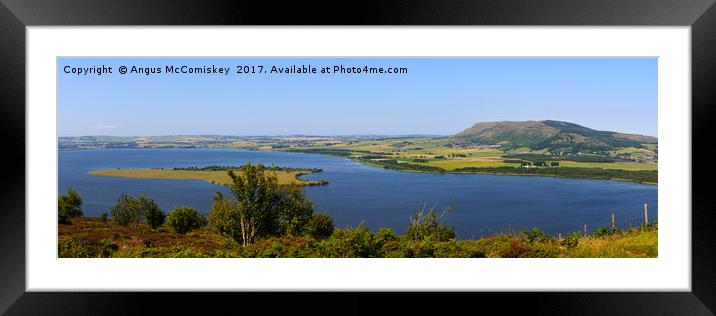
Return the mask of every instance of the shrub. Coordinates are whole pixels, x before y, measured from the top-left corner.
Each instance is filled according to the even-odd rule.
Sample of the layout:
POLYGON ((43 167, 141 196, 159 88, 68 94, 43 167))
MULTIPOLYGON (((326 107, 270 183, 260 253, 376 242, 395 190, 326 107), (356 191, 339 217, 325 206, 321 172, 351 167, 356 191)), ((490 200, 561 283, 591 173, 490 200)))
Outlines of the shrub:
POLYGON ((164 223, 166 215, 152 199, 140 195, 138 199, 138 204, 141 211, 145 218, 147 223, 152 229, 156 229, 164 223))
POLYGON ((82 203, 82 199, 77 192, 73 188, 69 188, 66 195, 61 195, 58 200, 58 222, 64 224, 69 224, 71 219, 77 217, 83 216, 81 208, 82 203))
POLYGON ((635 229, 649 231, 653 230, 658 229, 658 222, 656 221, 652 221, 647 224, 642 223, 637 226, 638 227, 632 228, 635 229))
POLYGON ((540 229, 534 226, 531 230, 527 231, 521 231, 522 238, 526 241, 528 242, 532 242, 547 241, 551 240, 551 236, 550 236, 546 233, 540 229))
POLYGON ((110 211, 113 220, 122 226, 126 226, 130 225, 136 227, 139 223, 141 219, 141 210, 138 204, 137 200, 126 194, 122 194, 119 199, 117 203, 112 207, 110 211))
POLYGON ((499 253, 500 257, 507 258, 519 258, 528 257, 529 251, 529 245, 523 241, 518 239, 511 239, 506 249, 502 249, 499 253))
POLYGON ((403 243, 405 257, 416 258, 427 258, 435 256, 436 244, 431 238, 427 238, 423 240, 405 240, 403 243))
POLYGON ((325 214, 318 213, 312 215, 306 226, 306 231, 309 235, 315 239, 320 240, 330 237, 334 233, 335 227, 333 220, 329 215, 325 214))
POLYGON ((152 199, 140 194, 139 197, 135 198, 126 194, 122 194, 116 204, 110 210, 112 217, 112 219, 120 225, 137 227, 141 220, 145 219, 148 225, 154 229, 155 229, 164 223, 165 215, 156 203, 152 199))
POLYGON ((113 253, 117 251, 119 248, 111 238, 101 239, 93 242, 86 239, 86 235, 81 235, 77 235, 67 239, 61 239, 58 244, 58 256, 62 258, 105 258, 112 257, 113 253))
POLYGON ((385 227, 381 227, 374 235, 375 242, 378 244, 383 244, 390 241, 394 241, 399 239, 399 238, 391 228, 385 227))
POLYGON ((574 247, 578 245, 579 241, 582 237, 582 233, 579 231, 575 231, 566 235, 564 239, 562 240, 561 245, 568 247, 574 247))
POLYGON ((602 226, 603 227, 600 227, 596 230, 592 232, 592 236, 595 237, 601 237, 611 235, 616 233, 618 231, 615 228, 602 226))
POLYGON ((103 212, 102 214, 101 212, 100 219, 102 222, 106 222, 108 218, 108 214, 105 212, 103 212))
POLYGON ((424 211, 425 205, 423 205, 419 211, 412 216, 406 234, 406 238, 416 241, 420 241, 429 238, 433 241, 447 241, 455 238, 454 228, 437 222, 450 211, 450 207, 446 207, 440 215, 434 215, 434 207, 430 208, 426 214, 424 211))
POLYGON ((166 214, 166 221, 169 227, 173 229, 176 233, 185 234, 192 230, 197 229, 207 224, 207 221, 205 217, 199 213, 196 209, 184 206, 183 206, 172 209, 166 214))
POLYGON ((525 257, 534 258, 553 258, 559 256, 559 249, 556 243, 550 242, 536 242, 528 244, 529 250, 525 257))
POLYGON ((348 227, 341 229, 336 229, 334 233, 327 241, 331 251, 330 256, 335 257, 365 258, 374 256, 373 240, 373 236, 371 232, 367 227, 363 221, 356 228, 348 227))
POLYGON ((404 256, 401 249, 400 239, 391 228, 383 227, 373 234, 373 247, 375 250, 376 256, 383 257, 397 257, 404 256))
POLYGON ((452 241, 436 243, 434 252, 433 257, 448 258, 485 258, 486 256, 484 251, 467 243, 452 240, 452 241))

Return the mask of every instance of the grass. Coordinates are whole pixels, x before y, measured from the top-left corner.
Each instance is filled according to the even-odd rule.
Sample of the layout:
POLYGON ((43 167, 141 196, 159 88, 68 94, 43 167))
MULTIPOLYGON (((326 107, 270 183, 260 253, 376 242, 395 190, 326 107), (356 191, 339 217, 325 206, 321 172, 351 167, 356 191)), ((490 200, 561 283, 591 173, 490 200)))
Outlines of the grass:
POLYGON ((184 235, 176 234, 165 225, 153 230, 143 223, 136 228, 120 226, 110 220, 103 221, 97 218, 80 217, 72 219, 69 225, 59 224, 58 257, 122 257, 127 258, 150 257, 168 258, 175 257, 385 257, 453 257, 492 258, 510 257, 527 258, 658 258, 658 229, 654 226, 619 232, 609 235, 559 239, 551 237, 547 239, 531 240, 518 233, 502 234, 479 239, 432 242, 428 240, 416 241, 391 233, 372 232, 346 228, 337 230, 330 238, 317 240, 307 236, 286 236, 266 238, 246 247, 216 233, 207 226, 184 235), (356 255, 355 247, 363 247, 362 255, 356 255), (360 244, 352 245, 358 239, 360 244))
POLYGON ((471 167, 476 167, 480 168, 485 167, 501 167, 505 166, 514 167, 518 167, 521 165, 517 163, 506 163, 501 159, 449 159, 444 160, 433 160, 426 163, 415 163, 415 164, 439 167, 449 171, 460 168, 471 167))
POLYGON ((658 170, 658 164, 654 163, 647 163, 625 162, 601 163, 591 163, 568 161, 560 161, 560 167, 572 167, 595 168, 611 169, 630 170, 632 171, 637 170, 658 170))
POLYGON ((658 230, 654 229, 652 230, 641 230, 633 232, 629 232, 622 235, 615 235, 598 238, 588 238, 581 240, 577 246, 572 248, 566 249, 565 256, 576 258, 592 258, 597 257, 620 258, 624 257, 635 258, 654 258, 658 257, 658 230))
MULTIPOLYGON (((103 170, 94 170, 89 173, 98 176, 105 176, 146 179, 160 179, 183 180, 201 180, 208 181, 215 184, 226 185, 232 183, 232 179, 229 176, 227 171, 182 170, 162 169, 107 169, 103 170)), ((296 183, 307 185, 314 183, 312 182, 299 179, 298 176, 308 173, 304 171, 273 171, 277 177, 280 184, 296 183)), ((238 174, 240 171, 233 171, 238 174)))

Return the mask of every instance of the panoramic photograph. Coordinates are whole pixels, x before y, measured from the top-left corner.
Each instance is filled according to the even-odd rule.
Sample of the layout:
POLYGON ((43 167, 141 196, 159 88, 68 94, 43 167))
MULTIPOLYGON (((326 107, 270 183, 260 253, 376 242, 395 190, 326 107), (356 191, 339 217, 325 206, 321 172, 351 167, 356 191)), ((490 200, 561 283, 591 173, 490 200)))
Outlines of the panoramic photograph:
POLYGON ((58 258, 658 258, 658 114, 656 58, 209 58, 65 58, 57 59, 58 258))

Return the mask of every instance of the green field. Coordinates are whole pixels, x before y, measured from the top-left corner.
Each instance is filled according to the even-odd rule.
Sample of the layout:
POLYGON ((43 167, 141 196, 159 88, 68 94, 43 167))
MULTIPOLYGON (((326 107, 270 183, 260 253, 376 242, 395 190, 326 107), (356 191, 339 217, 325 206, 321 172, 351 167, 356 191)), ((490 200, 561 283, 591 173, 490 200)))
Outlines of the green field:
POLYGON ((436 160, 430 161, 426 163, 415 163, 421 165, 433 166, 442 168, 448 171, 451 171, 459 168, 474 167, 480 168, 487 167, 501 167, 505 166, 512 167, 518 167, 521 165, 517 163, 506 163, 501 159, 453 159, 449 160, 436 160))
POLYGON ((647 163, 625 162, 603 163, 590 163, 567 161, 560 161, 560 167, 572 167, 595 168, 611 169, 630 170, 658 170, 658 164, 654 163, 647 163))

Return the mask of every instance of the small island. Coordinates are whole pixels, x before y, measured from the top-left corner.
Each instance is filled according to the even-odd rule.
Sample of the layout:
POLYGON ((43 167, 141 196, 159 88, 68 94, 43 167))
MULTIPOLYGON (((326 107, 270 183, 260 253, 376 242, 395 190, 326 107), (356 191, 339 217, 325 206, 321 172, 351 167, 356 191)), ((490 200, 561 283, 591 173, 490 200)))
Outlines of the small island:
MULTIPOLYGON (((235 173, 240 173, 240 167, 236 166, 206 166, 204 167, 176 167, 171 169, 161 168, 139 169, 114 169, 92 170, 89 174, 100 176, 123 177, 128 178, 151 179, 190 180, 204 180, 219 185, 228 185, 233 182, 227 171, 232 171, 235 173)), ((286 184, 297 183, 304 186, 323 185, 327 185, 329 181, 323 180, 306 180, 300 179, 300 176, 320 172, 323 170, 319 169, 278 167, 277 166, 264 167, 275 174, 278 180, 279 184, 286 184)))

